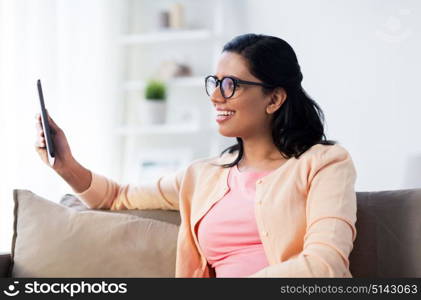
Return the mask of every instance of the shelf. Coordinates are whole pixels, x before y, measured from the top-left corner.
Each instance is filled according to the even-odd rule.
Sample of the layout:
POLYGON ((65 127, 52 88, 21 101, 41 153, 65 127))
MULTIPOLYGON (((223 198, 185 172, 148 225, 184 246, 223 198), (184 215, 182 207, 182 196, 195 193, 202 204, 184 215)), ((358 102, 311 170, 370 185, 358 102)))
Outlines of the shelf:
POLYGON ((205 77, 207 76, 198 76, 194 77, 183 77, 175 78, 169 81, 169 84, 172 85, 177 86, 196 87, 204 87, 205 81, 205 77))
MULTIPOLYGON (((204 86, 204 80, 205 76, 197 76, 193 77, 181 77, 172 79, 167 82, 168 86, 183 87, 200 87, 204 86)), ((142 80, 132 80, 134 81, 129 81, 125 82, 123 86, 124 90, 129 91, 133 91, 140 90, 144 88, 146 84, 146 81, 142 80)))
POLYGON ((220 54, 221 48, 230 32, 224 25, 225 18, 222 12, 229 11, 231 6, 224 7, 226 1, 216 0, 211 3, 207 1, 196 1, 203 4, 194 4, 189 9, 201 8, 200 16, 209 20, 198 20, 199 15, 189 20, 184 24, 195 24, 200 28, 166 29, 146 30, 144 19, 152 17, 152 10, 163 6, 159 4, 146 6, 150 11, 139 5, 139 9, 135 9, 137 1, 129 1, 126 8, 127 20, 127 32, 120 32, 115 41, 122 55, 122 63, 125 69, 121 71, 122 76, 119 89, 119 99, 127 100, 122 102, 121 123, 112 129, 112 134, 121 141, 121 146, 119 150, 124 160, 120 167, 120 176, 122 181, 129 181, 136 178, 140 173, 146 174, 137 163, 141 151, 146 155, 163 159, 181 156, 172 150, 179 147, 186 147, 192 152, 187 161, 219 152, 221 140, 218 130, 218 125, 212 116, 212 122, 208 122, 207 110, 211 108, 208 102, 187 103, 183 100, 191 96, 198 97, 199 89, 205 98, 204 79, 215 65, 220 54), (153 125, 142 124, 142 118, 138 118, 136 111, 140 106, 139 100, 143 101, 142 94, 150 77, 159 70, 159 63, 169 59, 175 51, 181 57, 193 56, 189 63, 191 70, 201 70, 191 76, 168 78, 165 82, 171 94, 172 105, 180 105, 179 110, 168 111, 168 123, 153 125), (160 144, 171 150, 168 155, 157 153, 152 148, 160 148, 160 144), (210 51, 200 51, 204 47, 210 51))
POLYGON ((156 134, 160 135, 187 134, 197 133, 202 132, 197 124, 162 124, 162 125, 124 126, 116 129, 115 132, 118 135, 128 136, 129 135, 145 135, 156 134))
POLYGON ((170 30, 166 31, 160 31, 142 34, 131 34, 123 35, 120 40, 120 43, 124 45, 130 45, 149 44, 165 42, 181 41, 185 41, 192 40, 192 41, 201 40, 211 39, 213 37, 213 33, 209 30, 170 30))

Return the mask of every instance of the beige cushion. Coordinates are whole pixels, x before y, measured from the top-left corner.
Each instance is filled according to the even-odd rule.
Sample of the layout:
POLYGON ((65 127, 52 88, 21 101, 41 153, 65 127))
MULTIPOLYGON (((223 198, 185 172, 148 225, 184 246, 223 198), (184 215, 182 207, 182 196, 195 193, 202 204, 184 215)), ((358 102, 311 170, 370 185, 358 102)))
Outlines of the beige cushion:
POLYGON ((12 256, 13 262, 12 277, 175 277, 175 263, 178 226, 173 224, 152 219, 148 219, 125 213, 94 210, 77 210, 42 198, 27 190, 14 190, 15 212, 14 234, 12 245, 12 256))
MULTIPOLYGON (((122 210, 116 211, 102 210, 111 213, 129 214, 137 216, 142 218, 153 219, 162 221, 173 224, 180 225, 181 221, 180 215, 179 211, 165 210, 155 209, 149 210, 145 210, 132 209, 128 210, 122 210)), ((83 210, 90 210, 79 198, 72 194, 65 194, 60 200, 60 204, 80 211, 83 210)))

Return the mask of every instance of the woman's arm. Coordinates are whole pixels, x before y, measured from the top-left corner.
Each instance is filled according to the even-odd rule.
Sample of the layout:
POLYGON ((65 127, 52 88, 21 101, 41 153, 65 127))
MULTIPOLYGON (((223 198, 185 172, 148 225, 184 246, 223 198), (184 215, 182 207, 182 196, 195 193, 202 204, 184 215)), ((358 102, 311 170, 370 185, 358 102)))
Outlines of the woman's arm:
POLYGON ((48 118, 52 131, 52 136, 56 150, 56 156, 53 166, 51 166, 47 156, 46 144, 42 127, 40 114, 36 114, 36 132, 35 148, 43 162, 49 166, 61 176, 71 187, 76 194, 91 208, 97 208, 114 210, 129 209, 163 209, 178 210, 179 205, 178 200, 178 195, 182 179, 184 175, 184 170, 181 170, 175 174, 171 174, 163 176, 154 184, 148 184, 136 186, 130 185, 121 185, 103 176, 94 173, 84 167, 75 160, 72 154, 64 132, 52 119, 48 114, 48 118))
POLYGON ((79 193, 83 191, 88 189, 91 184, 92 179, 92 175, 90 171, 77 162, 73 157, 66 166, 66 168, 60 169, 56 171, 72 188, 75 192, 79 193))
POLYGON ((154 183, 136 185, 128 184, 121 185, 114 181, 96 173, 92 172, 92 179, 89 187, 85 190, 81 192, 74 189, 76 195, 86 203, 89 208, 114 210, 135 209, 154 209, 175 210, 179 210, 179 190, 186 170, 182 169, 177 172, 162 176, 154 183))
POLYGON ((306 208, 307 228, 304 238, 304 244, 302 252, 287 261, 267 267, 251 275, 250 277, 350 277, 348 257, 353 247, 353 243, 356 237, 356 194, 354 188, 356 177, 356 171, 349 153, 341 146, 335 145, 323 154, 316 170, 310 174, 306 208))

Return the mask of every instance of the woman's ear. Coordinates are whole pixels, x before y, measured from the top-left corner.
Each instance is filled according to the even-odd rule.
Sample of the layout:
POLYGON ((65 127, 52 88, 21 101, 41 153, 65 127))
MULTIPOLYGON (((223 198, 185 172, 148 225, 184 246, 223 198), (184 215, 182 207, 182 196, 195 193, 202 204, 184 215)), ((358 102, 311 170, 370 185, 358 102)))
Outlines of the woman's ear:
POLYGON ((287 97, 287 94, 284 88, 277 88, 272 92, 271 96, 270 101, 266 109, 266 113, 268 114, 272 114, 280 108, 285 101, 287 97))

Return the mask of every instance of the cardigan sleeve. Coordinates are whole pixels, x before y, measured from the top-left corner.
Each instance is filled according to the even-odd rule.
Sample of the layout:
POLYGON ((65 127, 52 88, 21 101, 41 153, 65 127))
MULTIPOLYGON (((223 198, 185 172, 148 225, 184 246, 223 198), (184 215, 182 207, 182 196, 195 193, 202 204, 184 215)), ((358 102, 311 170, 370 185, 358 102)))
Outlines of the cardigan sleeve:
POLYGON ((140 185, 126 184, 122 185, 97 173, 92 173, 92 178, 91 183, 88 189, 80 193, 75 193, 89 208, 114 210, 137 209, 152 209, 179 210, 179 194, 181 183, 183 179, 185 170, 182 169, 176 172, 162 176, 155 183, 139 184, 140 185))
POLYGON ((349 268, 349 262, 348 258, 353 246, 356 236, 356 230, 355 226, 357 205, 356 204, 356 195, 354 187, 356 179, 356 171, 351 156, 342 146, 335 144, 316 158, 318 160, 310 163, 318 166, 309 172, 308 189, 306 208, 306 218, 307 224, 303 244, 303 250, 298 254, 283 262, 269 266, 251 275, 250 277, 352 277, 349 268))

